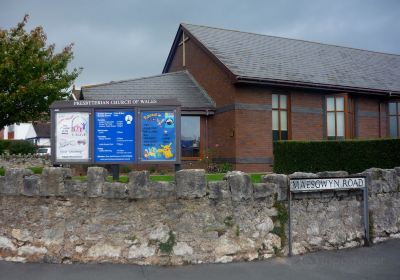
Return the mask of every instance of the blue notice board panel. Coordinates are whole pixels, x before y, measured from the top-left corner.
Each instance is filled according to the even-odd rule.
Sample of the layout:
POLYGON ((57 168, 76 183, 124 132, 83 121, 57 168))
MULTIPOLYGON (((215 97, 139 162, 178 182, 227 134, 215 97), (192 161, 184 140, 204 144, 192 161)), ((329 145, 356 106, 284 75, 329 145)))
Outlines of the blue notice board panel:
POLYGON ((176 135, 175 112, 171 110, 172 111, 141 111, 141 161, 176 161, 176 135))
POLYGON ((120 111, 96 111, 94 120, 95 138, 94 154, 95 162, 103 163, 110 162, 131 162, 135 161, 135 111, 120 111))

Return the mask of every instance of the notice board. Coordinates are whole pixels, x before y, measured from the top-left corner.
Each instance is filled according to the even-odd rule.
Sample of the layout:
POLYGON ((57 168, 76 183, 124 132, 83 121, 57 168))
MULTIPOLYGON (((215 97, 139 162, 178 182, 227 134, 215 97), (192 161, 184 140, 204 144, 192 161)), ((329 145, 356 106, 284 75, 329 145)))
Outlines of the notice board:
POLYGON ((180 143, 180 103, 176 100, 129 99, 125 100, 94 100, 56 101, 50 106, 51 112, 52 128, 52 164, 76 163, 99 164, 171 163, 180 164, 180 152, 178 143, 180 143))
POLYGON ((94 161, 100 163, 109 163, 111 162, 116 163, 131 162, 135 161, 135 111, 129 111, 115 110, 113 111, 95 111, 94 122, 94 131, 95 135, 94 144, 94 161))
POLYGON ((141 111, 141 159, 144 161, 176 161, 176 127, 175 122, 176 118, 174 111, 141 111))

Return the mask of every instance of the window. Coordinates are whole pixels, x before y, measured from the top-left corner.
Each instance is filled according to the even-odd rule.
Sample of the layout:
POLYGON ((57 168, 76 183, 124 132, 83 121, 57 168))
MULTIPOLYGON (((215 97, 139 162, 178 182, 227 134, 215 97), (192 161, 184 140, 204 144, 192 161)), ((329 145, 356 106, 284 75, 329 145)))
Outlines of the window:
POLYGON ((272 94, 272 127, 273 141, 284 140, 289 140, 288 125, 288 115, 289 109, 288 96, 284 94, 272 94))
POLYGON ((326 100, 327 122, 327 136, 328 140, 340 140, 345 139, 345 96, 333 96, 331 97, 327 97, 326 100))
POLYGON ((400 102, 390 102, 388 107, 389 119, 389 136, 391 137, 398 138, 400 134, 399 126, 400 110, 400 102))
POLYGON ((182 116, 181 119, 181 156, 186 158, 195 157, 200 157, 200 116, 182 116))

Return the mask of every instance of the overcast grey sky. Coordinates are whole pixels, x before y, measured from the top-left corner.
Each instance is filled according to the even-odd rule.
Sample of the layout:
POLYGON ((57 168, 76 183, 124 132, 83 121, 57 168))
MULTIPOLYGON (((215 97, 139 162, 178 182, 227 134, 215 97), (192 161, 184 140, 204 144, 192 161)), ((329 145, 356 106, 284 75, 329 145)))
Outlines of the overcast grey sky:
POLYGON ((41 24, 47 34, 49 43, 55 43, 59 50, 73 41, 75 58, 71 66, 85 68, 76 82, 78 88, 82 85, 92 84, 157 74, 161 72, 180 22, 211 26, 327 43, 384 52, 400 54, 400 0, 296 0, 265 1, 259 0, 236 1, 182 0, 140 0, 87 1, 69 0, 62 1, 54 0, 0 0, 0 28, 9 28, 22 19, 25 13, 30 14, 29 29, 41 24))

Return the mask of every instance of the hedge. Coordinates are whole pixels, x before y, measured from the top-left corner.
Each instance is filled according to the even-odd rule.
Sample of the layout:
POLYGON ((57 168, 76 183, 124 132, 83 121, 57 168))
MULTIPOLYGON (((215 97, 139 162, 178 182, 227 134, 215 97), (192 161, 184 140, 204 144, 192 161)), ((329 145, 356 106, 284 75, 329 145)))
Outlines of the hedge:
POLYGON ((25 140, 0 140, 0 154, 2 154, 7 150, 8 150, 10 154, 32 154, 36 152, 36 148, 34 144, 32 142, 25 140))
POLYGON ((334 141, 280 141, 274 142, 274 163, 273 168, 274 172, 288 174, 298 171, 305 172, 313 172, 343 170, 352 173, 357 173, 372 167, 383 168, 392 168, 400 165, 400 139, 381 139, 377 140, 356 140, 334 141))

